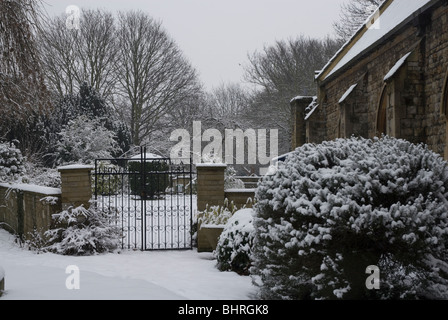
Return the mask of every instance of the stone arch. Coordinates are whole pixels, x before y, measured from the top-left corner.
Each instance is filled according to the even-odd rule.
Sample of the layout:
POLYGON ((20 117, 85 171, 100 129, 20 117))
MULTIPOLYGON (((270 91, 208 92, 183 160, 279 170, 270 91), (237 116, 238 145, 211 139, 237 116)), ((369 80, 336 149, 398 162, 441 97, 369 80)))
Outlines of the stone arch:
POLYGON ((384 85, 384 86, 381 93, 377 111, 376 125, 375 136, 379 137, 383 134, 387 135, 387 110, 389 103, 388 85, 384 85))
MULTIPOLYGON (((445 75, 443 87, 442 91, 441 108, 441 114, 447 118, 448 118, 448 69, 447 70, 446 75, 445 75)), ((448 119, 447 120, 447 125, 448 123, 448 119)))
POLYGON ((444 156, 445 160, 448 160, 448 69, 447 69, 442 90, 441 103, 441 113, 442 117, 445 117, 446 122, 446 126, 445 145, 444 156))

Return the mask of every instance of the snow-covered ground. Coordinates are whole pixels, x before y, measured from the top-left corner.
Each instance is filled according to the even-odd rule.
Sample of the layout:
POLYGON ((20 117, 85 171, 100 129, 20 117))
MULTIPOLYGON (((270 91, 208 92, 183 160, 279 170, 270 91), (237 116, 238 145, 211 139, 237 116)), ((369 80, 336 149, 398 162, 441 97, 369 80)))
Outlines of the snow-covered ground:
POLYGON ((128 300, 176 300, 180 299, 203 300, 247 300, 252 298, 255 290, 251 283, 250 277, 240 276, 232 272, 220 272, 215 267, 216 262, 210 253, 199 253, 195 250, 185 251, 162 251, 152 252, 130 251, 124 250, 119 253, 82 257, 63 256, 50 253, 39 254, 23 249, 16 244, 12 235, 0 229, 0 265, 5 271, 5 293, 0 300, 41 299, 64 300, 75 299, 128 300), (72 265, 77 266, 79 270, 79 289, 68 290, 66 284, 67 279, 71 280, 76 273, 72 271, 66 274, 66 268, 72 265))

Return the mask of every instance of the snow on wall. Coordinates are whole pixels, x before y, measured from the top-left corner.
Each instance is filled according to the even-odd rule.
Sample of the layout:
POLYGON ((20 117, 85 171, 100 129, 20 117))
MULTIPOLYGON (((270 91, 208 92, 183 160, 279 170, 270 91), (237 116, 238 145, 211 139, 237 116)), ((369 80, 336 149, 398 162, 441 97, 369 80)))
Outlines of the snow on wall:
POLYGON ((223 163, 200 163, 196 164, 196 166, 197 168, 210 167, 208 168, 213 167, 223 168, 227 167, 227 164, 223 163))
POLYGON ((92 165, 74 164, 70 164, 72 165, 61 166, 56 169, 61 170, 68 170, 85 169, 94 169, 94 166, 92 165))
POLYGON ((60 195, 61 193, 61 189, 59 188, 53 188, 40 186, 29 184, 0 183, 0 187, 2 187, 10 189, 15 189, 46 195, 60 195))

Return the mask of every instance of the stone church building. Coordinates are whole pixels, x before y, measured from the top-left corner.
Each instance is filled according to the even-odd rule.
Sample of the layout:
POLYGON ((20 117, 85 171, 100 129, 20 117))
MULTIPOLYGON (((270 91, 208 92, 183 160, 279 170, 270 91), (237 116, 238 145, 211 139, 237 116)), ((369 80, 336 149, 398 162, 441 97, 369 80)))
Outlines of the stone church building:
POLYGON ((448 158, 448 0, 386 0, 377 11, 335 55, 322 70, 315 72, 318 91, 318 97, 295 97, 291 102, 294 122, 292 139, 293 149, 306 143, 317 143, 342 137, 359 136, 370 138, 384 134, 417 143, 423 142, 432 150, 448 158))

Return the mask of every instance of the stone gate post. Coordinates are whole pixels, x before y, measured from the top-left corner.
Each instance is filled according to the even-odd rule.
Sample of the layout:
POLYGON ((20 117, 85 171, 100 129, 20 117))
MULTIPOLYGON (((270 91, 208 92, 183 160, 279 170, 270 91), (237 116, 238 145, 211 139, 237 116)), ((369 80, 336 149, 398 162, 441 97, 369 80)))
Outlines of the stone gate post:
POLYGON ((86 209, 90 206, 89 202, 92 197, 92 192, 91 171, 95 167, 87 165, 70 165, 66 166, 60 167, 58 169, 61 175, 61 181, 62 183, 61 188, 62 196, 61 194, 62 209, 65 210, 71 207, 77 207, 83 205, 86 209))

